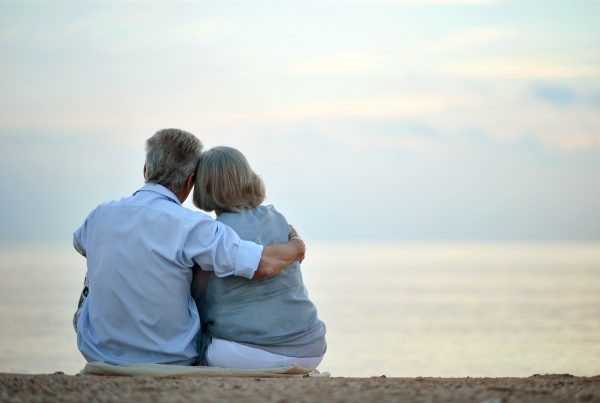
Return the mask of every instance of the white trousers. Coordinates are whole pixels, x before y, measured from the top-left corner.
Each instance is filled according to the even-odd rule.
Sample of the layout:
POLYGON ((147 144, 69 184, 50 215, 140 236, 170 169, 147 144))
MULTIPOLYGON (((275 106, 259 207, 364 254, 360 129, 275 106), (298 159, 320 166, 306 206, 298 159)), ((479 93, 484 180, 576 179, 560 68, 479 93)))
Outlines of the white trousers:
POLYGON ((273 353, 260 349, 251 347, 231 341, 213 338, 206 351, 206 360, 210 366, 226 368, 253 369, 283 367, 296 363, 305 368, 310 369, 315 369, 320 363, 324 356, 303 358, 286 356, 273 353))

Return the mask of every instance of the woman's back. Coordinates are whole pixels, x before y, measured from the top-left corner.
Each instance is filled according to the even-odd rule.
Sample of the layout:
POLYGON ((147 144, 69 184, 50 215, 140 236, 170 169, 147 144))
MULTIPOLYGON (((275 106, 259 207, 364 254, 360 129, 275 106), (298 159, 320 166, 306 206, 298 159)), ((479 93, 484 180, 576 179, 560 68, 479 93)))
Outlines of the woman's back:
MULTIPOLYGON (((204 332, 211 337, 233 341, 281 355, 297 357, 311 357, 322 356, 326 349, 324 324, 318 319, 316 308, 309 298, 303 282, 299 263, 296 262, 276 276, 263 280, 249 280, 239 277, 218 278, 211 272, 208 277, 204 291, 197 301, 204 332)), ((285 218, 271 206, 260 206, 235 213, 221 213, 217 219, 234 229, 242 239, 251 241, 264 245, 286 242, 288 238, 289 227, 285 218)))

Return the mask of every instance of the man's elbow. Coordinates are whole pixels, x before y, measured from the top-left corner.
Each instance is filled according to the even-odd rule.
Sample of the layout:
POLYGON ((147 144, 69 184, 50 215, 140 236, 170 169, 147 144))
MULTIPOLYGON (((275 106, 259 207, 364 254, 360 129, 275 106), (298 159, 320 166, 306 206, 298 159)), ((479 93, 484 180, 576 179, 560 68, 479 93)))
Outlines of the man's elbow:
POLYGON ((86 257, 86 252, 84 248, 80 245, 75 236, 73 238, 73 245, 76 251, 83 256, 86 257))

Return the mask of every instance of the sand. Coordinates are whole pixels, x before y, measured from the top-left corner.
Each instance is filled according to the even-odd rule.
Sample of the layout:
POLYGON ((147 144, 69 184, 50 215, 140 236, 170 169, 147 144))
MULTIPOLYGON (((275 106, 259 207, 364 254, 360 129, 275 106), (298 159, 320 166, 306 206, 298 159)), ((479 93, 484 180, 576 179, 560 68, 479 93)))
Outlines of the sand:
POLYGON ((259 402, 384 402, 389 401, 418 402, 445 402, 449 401, 489 403, 512 402, 600 402, 600 376, 590 377, 575 377, 571 375, 536 375, 526 378, 389 378, 383 377, 361 378, 276 378, 210 378, 194 376, 184 376, 164 378, 141 377, 75 376, 58 373, 48 375, 0 374, 0 402, 50 402, 55 401, 72 402, 93 401, 103 402, 124 401, 145 402, 190 402, 194 401, 211 402, 236 401, 259 402))

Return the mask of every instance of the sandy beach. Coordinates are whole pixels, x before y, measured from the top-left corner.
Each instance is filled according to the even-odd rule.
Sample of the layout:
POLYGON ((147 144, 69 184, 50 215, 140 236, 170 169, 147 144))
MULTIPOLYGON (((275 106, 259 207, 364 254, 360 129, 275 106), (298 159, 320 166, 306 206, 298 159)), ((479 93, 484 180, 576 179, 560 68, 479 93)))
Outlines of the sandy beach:
POLYGON ((355 402, 377 401, 434 402, 483 402, 488 403, 517 402, 600 402, 600 376, 588 377, 575 377, 571 375, 538 375, 522 378, 388 378, 383 376, 367 378, 345 378, 341 377, 323 378, 214 378, 191 376, 156 378, 145 376, 134 377, 84 376, 57 373, 50 375, 30 375, 2 373, 0 377, 0 402, 36 402, 57 401, 70 402, 93 401, 103 402, 120 401, 186 402, 195 401, 211 402, 234 401, 263 402, 311 402, 320 401, 355 402))

